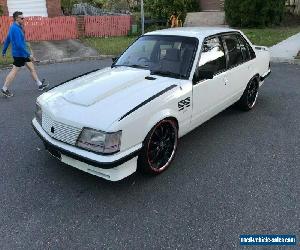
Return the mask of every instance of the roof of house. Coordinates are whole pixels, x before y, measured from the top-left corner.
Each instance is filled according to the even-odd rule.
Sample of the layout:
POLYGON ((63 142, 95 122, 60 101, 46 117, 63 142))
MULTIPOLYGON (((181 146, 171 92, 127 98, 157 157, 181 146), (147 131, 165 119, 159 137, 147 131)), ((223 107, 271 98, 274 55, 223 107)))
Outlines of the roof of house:
POLYGON ((234 29, 223 27, 181 27, 179 28, 172 28, 160 30, 155 31, 146 33, 145 35, 173 35, 180 36, 195 37, 199 39, 204 39, 205 37, 220 33, 236 31, 239 31, 234 29))

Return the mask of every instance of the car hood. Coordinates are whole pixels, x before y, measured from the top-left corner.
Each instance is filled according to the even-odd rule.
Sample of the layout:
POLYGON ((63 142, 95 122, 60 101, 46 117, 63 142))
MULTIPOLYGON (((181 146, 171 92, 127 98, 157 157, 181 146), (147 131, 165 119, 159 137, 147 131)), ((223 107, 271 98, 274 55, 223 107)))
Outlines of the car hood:
POLYGON ((68 82, 51 90, 40 96, 38 100, 41 104, 54 119, 62 120, 73 125, 89 127, 100 129, 105 129, 116 120, 120 119, 123 115, 154 95, 179 81, 179 80, 171 78, 158 76, 151 76, 154 78, 149 80, 150 70, 137 69, 125 67, 119 67, 117 68, 108 68, 91 73, 68 82))

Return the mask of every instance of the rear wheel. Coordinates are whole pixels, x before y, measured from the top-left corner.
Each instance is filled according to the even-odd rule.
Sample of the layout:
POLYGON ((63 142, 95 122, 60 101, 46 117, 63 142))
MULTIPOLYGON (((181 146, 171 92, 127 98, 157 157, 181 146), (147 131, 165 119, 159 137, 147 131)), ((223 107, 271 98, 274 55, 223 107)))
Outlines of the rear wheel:
POLYGON ((259 87, 259 83, 257 79, 255 78, 253 78, 248 84, 242 96, 238 102, 239 107, 242 109, 246 111, 248 111, 254 108, 255 105, 257 100, 259 87))
POLYGON ((178 130, 177 125, 175 121, 171 119, 164 119, 157 124, 149 133, 145 139, 143 148, 141 153, 139 157, 139 167, 142 172, 154 175, 160 174, 168 168, 174 158, 177 147, 178 141, 178 130))

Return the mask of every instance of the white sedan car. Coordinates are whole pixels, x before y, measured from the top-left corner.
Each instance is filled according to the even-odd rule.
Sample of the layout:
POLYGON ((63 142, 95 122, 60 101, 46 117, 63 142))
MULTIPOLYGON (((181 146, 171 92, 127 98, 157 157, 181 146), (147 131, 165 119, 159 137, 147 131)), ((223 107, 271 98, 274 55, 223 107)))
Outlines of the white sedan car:
POLYGON ((64 163, 94 175, 113 181, 118 181, 132 174, 138 169, 144 172, 155 175, 161 173, 169 167, 175 155, 179 138, 186 134, 231 105, 236 103, 244 110, 251 110, 256 104, 259 88, 270 73, 270 55, 267 48, 253 45, 241 31, 224 28, 176 28, 147 33, 139 38, 118 58, 114 61, 111 67, 90 72, 57 86, 38 97, 36 115, 32 122, 34 129, 43 141, 47 150, 64 163))

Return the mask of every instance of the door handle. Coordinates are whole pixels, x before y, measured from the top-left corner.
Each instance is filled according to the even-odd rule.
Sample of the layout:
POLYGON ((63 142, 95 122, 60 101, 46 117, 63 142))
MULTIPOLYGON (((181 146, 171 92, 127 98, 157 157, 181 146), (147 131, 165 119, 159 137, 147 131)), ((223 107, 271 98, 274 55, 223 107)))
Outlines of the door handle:
POLYGON ((227 85, 229 81, 228 81, 227 77, 224 77, 224 80, 223 78, 225 85, 227 85))

